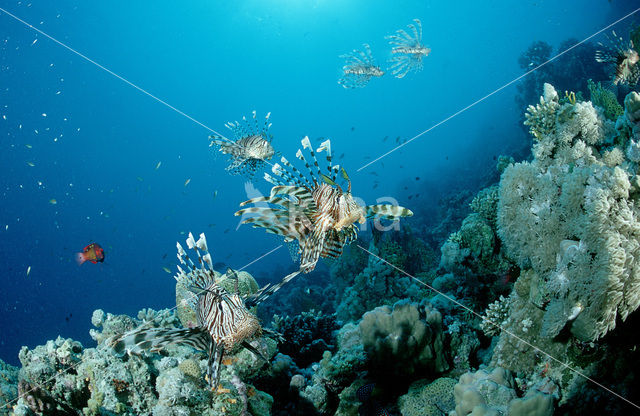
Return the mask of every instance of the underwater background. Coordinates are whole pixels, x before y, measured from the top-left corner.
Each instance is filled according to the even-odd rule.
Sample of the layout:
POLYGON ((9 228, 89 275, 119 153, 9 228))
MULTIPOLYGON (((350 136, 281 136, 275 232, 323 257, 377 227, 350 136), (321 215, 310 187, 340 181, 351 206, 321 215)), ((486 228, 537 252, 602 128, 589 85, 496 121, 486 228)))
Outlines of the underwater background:
MULTIPOLYGON (((239 224, 239 203, 255 196, 255 190, 268 196, 270 186, 257 173, 251 186, 245 177, 228 175, 226 157, 209 145, 209 128, 226 135, 224 124, 256 111, 259 119, 271 111, 273 147, 291 160, 305 135, 315 146, 330 138, 334 155, 350 176, 354 195, 373 205, 380 197, 391 197, 415 215, 401 220, 402 231, 389 231, 396 236, 372 236, 370 222, 360 233, 358 243, 388 254, 382 246, 393 240, 396 254, 414 255, 409 248, 421 246, 420 261, 405 261, 412 274, 430 278, 455 271, 441 263, 441 248, 470 212, 469 203, 480 190, 500 181, 499 156, 513 157, 513 161, 532 160, 532 137, 523 122, 527 105, 539 103, 543 82, 552 83, 561 97, 570 90, 589 100, 588 78, 607 84, 612 74, 593 58, 598 42, 607 42, 603 33, 532 74, 475 103, 531 69, 525 53, 537 40, 553 47, 550 57, 635 10, 635 2, 597 0, 573 2, 534 1, 450 2, 359 0, 276 0, 219 2, 215 1, 76 2, 0 1, 0 7, 129 81, 132 86, 0 11, 0 309, 0 358, 9 365, 22 366, 18 354, 22 346, 32 349, 58 337, 74 339, 87 348, 97 345, 89 334, 94 310, 134 316, 143 308, 159 309, 175 307, 175 242, 205 232, 215 270, 238 269, 277 249, 246 268, 260 286, 276 282, 299 267, 280 238, 239 224), (417 19, 422 21, 423 41, 432 51, 423 61, 424 69, 398 80, 389 73, 359 89, 344 89, 337 83, 344 60, 339 56, 368 43, 378 64, 385 66, 391 50, 385 37, 417 19), (104 263, 77 265, 74 255, 93 241, 105 248, 104 263), (371 165, 359 168, 435 125, 432 130, 371 165), (140 91, 137 86, 184 113, 186 117, 140 91)), ((368 261, 352 247, 337 261, 320 260, 315 271, 298 277, 258 308, 265 327, 275 314, 304 322, 304 312, 322 313, 326 332, 334 332, 372 308, 406 298, 416 303, 434 293, 396 293, 356 307, 345 305, 349 285, 335 276, 359 274, 368 261)), ((514 279, 505 268, 501 274, 475 269, 476 283, 492 288, 479 291, 468 306, 482 315, 488 304, 509 293, 514 279), (505 282, 498 290, 486 278, 505 282)), ((408 390, 380 393, 375 405, 368 395, 354 414, 401 413, 393 402, 408 390)), ((267 390, 265 381, 259 389, 274 397, 273 414, 313 414, 276 403, 291 394, 267 390)), ((610 28, 627 37, 639 17, 635 15, 610 28)), ((323 358, 322 352, 296 361, 301 370, 323 358)), ((449 367, 455 367, 455 344, 448 340, 449 367)), ((317 412, 333 414, 339 405, 330 403, 317 412)), ((465 370, 476 370, 483 359, 473 358, 465 370)), ((475 350, 494 348, 486 336, 475 350)), ((460 299, 474 297, 448 286, 460 299)), ((144 414, 145 410, 120 409, 125 414, 144 414)), ((325 400, 337 400, 340 392, 329 392, 325 400)), ((637 410, 620 400, 620 409, 637 410)), ((326 342, 335 355, 336 340, 326 342)), ((625 91, 615 90, 621 105, 625 91)), ((312 370, 302 371, 310 384, 312 370)), ((466 275, 456 285, 470 281, 466 275)))

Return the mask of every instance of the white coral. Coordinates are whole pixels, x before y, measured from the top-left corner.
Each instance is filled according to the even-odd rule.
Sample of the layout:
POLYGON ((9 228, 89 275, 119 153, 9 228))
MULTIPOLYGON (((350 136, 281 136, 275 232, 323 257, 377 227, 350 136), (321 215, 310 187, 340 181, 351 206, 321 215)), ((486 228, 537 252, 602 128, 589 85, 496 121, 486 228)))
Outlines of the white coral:
POLYGON ((634 173, 627 170, 632 165, 623 161, 624 155, 621 149, 615 148, 605 153, 601 162, 594 156, 600 153, 595 146, 611 140, 604 118, 589 102, 574 105, 566 104, 559 109, 554 127, 537 145, 539 150, 544 147, 554 150, 535 153, 535 161, 510 165, 503 173, 499 191, 500 199, 498 207, 498 233, 509 256, 525 268, 532 268, 542 280, 541 288, 547 304, 541 331, 543 336, 555 336, 572 319, 571 332, 584 342, 598 339, 615 327, 617 318, 624 319, 640 306, 640 264, 634 260, 640 258, 640 209, 635 201, 630 199, 631 179, 634 173))
POLYGON ((502 329, 507 323, 509 316, 510 298, 506 298, 501 295, 499 299, 489 305, 481 322, 480 327, 486 335, 490 337, 499 335, 502 329))

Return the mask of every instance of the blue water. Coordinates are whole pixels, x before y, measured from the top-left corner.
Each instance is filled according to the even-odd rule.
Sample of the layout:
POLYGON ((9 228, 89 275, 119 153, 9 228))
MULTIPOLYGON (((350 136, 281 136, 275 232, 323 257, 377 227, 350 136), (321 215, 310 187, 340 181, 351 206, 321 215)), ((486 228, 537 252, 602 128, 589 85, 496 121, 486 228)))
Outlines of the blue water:
MULTIPOLYGON (((583 39, 632 10, 632 3, 598 0, 572 2, 542 1, 447 2, 360 0, 264 0, 221 2, 122 1, 96 2, 0 1, 1 7, 210 127, 226 135, 225 123, 257 110, 259 118, 271 111, 275 147, 291 159, 303 136, 331 138, 335 155, 345 154, 343 162, 353 181, 354 193, 369 203, 382 196, 392 196, 418 214, 437 203, 439 193, 451 185, 486 175, 493 158, 529 140, 517 124, 524 109, 515 105, 515 83, 358 173, 359 167, 393 148, 397 136, 408 140, 522 74, 516 58, 536 39, 555 45, 568 38, 583 39), (359 90, 344 90, 337 83, 343 61, 338 56, 369 42, 380 65, 390 56, 384 36, 408 25, 414 17, 422 20, 425 42, 432 50, 421 72, 399 80, 388 75, 359 90), (414 193, 424 193, 419 202, 407 198, 414 193)), ((208 147, 209 130, 172 110, 7 15, 0 12, 0 358, 15 365, 20 345, 35 346, 62 334, 93 346, 89 333, 91 312, 99 307, 109 312, 133 314, 143 307, 163 308, 175 305, 174 280, 163 268, 175 269, 175 242, 186 238, 185 232, 206 232, 214 260, 238 268, 282 244, 277 238, 246 226, 236 230, 238 203, 247 199, 243 178, 227 175, 225 157, 216 157, 208 147), (105 247, 105 263, 76 265, 73 254, 94 240, 105 247)), ((262 280, 279 278, 270 271, 295 266, 284 247, 246 269, 262 280)), ((264 193, 269 188, 259 179, 254 184, 264 193)), ((417 215, 408 222, 416 225, 427 220, 417 215)))

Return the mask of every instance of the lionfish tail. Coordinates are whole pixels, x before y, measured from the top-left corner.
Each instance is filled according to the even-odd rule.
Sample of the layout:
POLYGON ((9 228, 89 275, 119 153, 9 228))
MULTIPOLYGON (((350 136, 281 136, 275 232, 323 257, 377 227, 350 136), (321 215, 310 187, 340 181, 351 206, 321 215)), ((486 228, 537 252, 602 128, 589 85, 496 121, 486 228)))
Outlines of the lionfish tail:
POLYGON ((209 336, 199 328, 149 328, 139 327, 122 335, 115 339, 110 341, 111 346, 115 353, 119 355, 128 354, 140 355, 145 351, 157 352, 169 345, 176 343, 186 344, 198 350, 206 351, 209 347, 209 336))
POLYGON ((405 207, 395 205, 387 204, 382 204, 380 205, 372 205, 366 206, 365 211, 365 216, 368 218, 378 218, 393 219, 413 216, 413 212, 405 207))

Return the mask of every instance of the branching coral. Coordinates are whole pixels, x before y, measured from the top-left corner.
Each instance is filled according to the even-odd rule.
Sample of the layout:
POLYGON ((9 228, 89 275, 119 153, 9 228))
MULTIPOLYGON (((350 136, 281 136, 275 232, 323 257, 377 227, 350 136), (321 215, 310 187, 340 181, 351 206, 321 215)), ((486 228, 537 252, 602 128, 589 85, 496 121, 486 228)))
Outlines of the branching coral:
POLYGON ((509 317, 510 298, 506 298, 500 295, 500 298, 494 302, 490 304, 485 313, 485 319, 480 323, 480 327, 487 336, 495 336, 500 334, 501 328, 506 324, 509 317))

